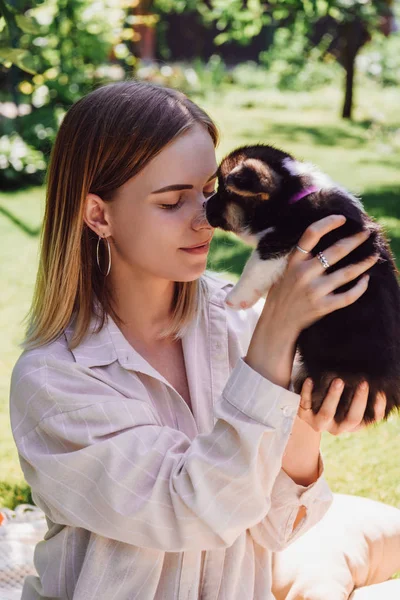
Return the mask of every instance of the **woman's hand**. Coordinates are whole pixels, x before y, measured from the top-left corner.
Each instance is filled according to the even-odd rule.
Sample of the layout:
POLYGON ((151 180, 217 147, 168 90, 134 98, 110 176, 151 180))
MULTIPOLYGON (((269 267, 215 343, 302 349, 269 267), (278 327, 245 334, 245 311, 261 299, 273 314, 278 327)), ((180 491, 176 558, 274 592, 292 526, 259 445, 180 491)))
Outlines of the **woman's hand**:
MULTIPOLYGON (((267 321, 269 326, 274 330, 273 324, 291 337, 298 337, 301 331, 331 312, 352 304, 366 291, 368 284, 368 276, 362 277, 350 290, 334 295, 334 290, 353 280, 372 267, 378 261, 378 256, 372 256, 356 264, 350 265, 328 274, 318 258, 309 253, 328 232, 343 225, 346 219, 341 215, 330 215, 311 224, 305 231, 298 244, 307 254, 295 249, 289 258, 285 271, 281 279, 271 287, 260 319, 267 321)), ((364 231, 342 239, 325 250, 324 254, 329 264, 333 265, 339 261, 368 239, 370 231, 364 231)))
MULTIPOLYGON (((298 244, 307 254, 295 249, 289 257, 285 271, 280 279, 270 288, 266 301, 250 342, 246 358, 246 362, 255 370, 274 383, 288 389, 297 340, 301 331, 329 313, 353 303, 367 290, 368 278, 363 276, 350 290, 334 295, 334 290, 353 280, 377 263, 378 256, 373 256, 356 264, 347 266, 328 274, 317 257, 313 257, 310 252, 327 233, 341 226, 347 220, 341 215, 330 215, 311 224, 305 231, 298 244)), ((329 264, 333 265, 343 258, 368 239, 370 233, 365 231, 340 240, 323 252, 329 264)))
MULTIPOLYGON (((367 425, 362 422, 366 407, 368 398, 369 387, 367 382, 361 383, 357 388, 345 420, 338 425, 334 420, 334 416, 344 388, 344 384, 342 380, 338 379, 333 380, 320 408, 317 414, 314 414, 311 408, 312 404, 311 400, 313 384, 311 379, 307 378, 304 383, 301 392, 300 406, 298 412, 299 418, 304 421, 317 432, 327 431, 333 435, 339 435, 345 432, 355 432, 365 428, 367 425)), ((374 423, 382 420, 385 414, 386 404, 386 395, 383 393, 378 393, 376 402, 374 407, 375 417, 374 423)))

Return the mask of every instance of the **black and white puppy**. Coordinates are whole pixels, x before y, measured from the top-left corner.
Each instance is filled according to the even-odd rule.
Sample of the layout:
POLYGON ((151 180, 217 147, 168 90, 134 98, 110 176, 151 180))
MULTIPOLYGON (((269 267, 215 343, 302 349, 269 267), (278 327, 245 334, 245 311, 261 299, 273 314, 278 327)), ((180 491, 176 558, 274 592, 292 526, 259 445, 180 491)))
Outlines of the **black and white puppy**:
MULTIPOLYGON (((333 182, 313 165, 297 161, 287 153, 266 144, 238 148, 223 159, 218 172, 218 191, 206 203, 206 216, 211 225, 236 234, 255 248, 245 266, 239 280, 227 297, 227 304, 237 310, 251 307, 283 273, 289 256, 310 224, 331 214, 340 214, 346 216, 346 223, 325 235, 311 252, 315 256, 338 240, 368 228, 372 234, 366 241, 341 260, 327 269, 326 273, 363 260, 373 254, 379 254, 379 261, 368 270, 370 280, 366 291, 354 304, 328 314, 300 333, 297 344, 301 366, 293 380, 294 390, 299 393, 306 376, 313 378, 313 412, 317 413, 333 379, 338 376, 346 382, 334 420, 339 423, 343 421, 348 411, 357 385, 365 378, 369 384, 369 396, 364 418, 365 424, 374 420, 374 408, 377 392, 383 391, 387 396, 386 418, 395 407, 400 407, 400 290, 397 278, 397 271, 389 245, 381 228, 365 211, 359 199, 333 182)), ((346 291, 355 285, 359 278, 339 288, 334 293, 346 291)))

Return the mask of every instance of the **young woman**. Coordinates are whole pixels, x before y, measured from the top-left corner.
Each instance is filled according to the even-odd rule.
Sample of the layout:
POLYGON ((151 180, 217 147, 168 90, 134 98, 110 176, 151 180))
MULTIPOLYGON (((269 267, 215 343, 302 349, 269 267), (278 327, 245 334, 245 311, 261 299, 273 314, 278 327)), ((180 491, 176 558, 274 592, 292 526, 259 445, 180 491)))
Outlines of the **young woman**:
MULTIPOLYGON (((38 577, 26 577, 22 600, 49 598, 83 600, 190 600, 243 600, 271 598, 271 552, 280 550, 316 523, 327 512, 332 495, 323 477, 323 466, 319 451, 321 431, 338 433, 360 429, 368 392, 360 386, 346 420, 338 427, 333 419, 342 388, 333 384, 317 416, 309 409, 311 388, 305 384, 301 397, 289 390, 298 332, 322 316, 357 300, 368 286, 364 278, 349 292, 336 295, 331 292, 368 269, 374 260, 327 275, 319 260, 306 253, 329 231, 343 223, 343 216, 325 218, 306 229, 281 281, 252 310, 234 312, 223 301, 232 284, 205 271, 208 247, 214 231, 205 218, 204 204, 215 187, 217 129, 209 117, 180 92, 130 80, 100 87, 73 105, 62 122, 51 157, 38 276, 23 351, 14 368, 11 383, 11 423, 21 465, 35 502, 47 515, 49 530, 34 552, 38 577)), ((366 239, 361 233, 329 248, 325 254, 332 265, 366 239)), ((378 421, 384 414, 385 398, 380 399, 375 413, 378 421)))

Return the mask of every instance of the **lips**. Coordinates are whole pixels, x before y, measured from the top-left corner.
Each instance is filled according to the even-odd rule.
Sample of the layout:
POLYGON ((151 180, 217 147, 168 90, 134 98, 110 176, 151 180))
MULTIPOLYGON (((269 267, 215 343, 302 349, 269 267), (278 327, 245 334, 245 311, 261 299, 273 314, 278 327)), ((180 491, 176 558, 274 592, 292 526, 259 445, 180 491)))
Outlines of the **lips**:
POLYGON ((196 248, 207 245, 211 240, 211 238, 209 238, 209 239, 203 242, 193 246, 188 247, 184 247, 181 249, 191 249, 196 248))

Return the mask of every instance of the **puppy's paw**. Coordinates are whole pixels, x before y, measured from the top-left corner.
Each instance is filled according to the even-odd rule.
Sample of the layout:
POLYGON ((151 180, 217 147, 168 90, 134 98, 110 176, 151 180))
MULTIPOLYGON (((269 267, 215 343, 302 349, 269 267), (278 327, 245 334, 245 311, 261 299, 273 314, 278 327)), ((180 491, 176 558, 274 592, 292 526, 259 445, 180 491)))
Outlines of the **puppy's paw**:
POLYGON ((226 298, 225 302, 228 306, 234 310, 248 309, 252 307, 259 299, 263 295, 261 290, 256 289, 250 290, 236 289, 236 285, 229 293, 226 298))

